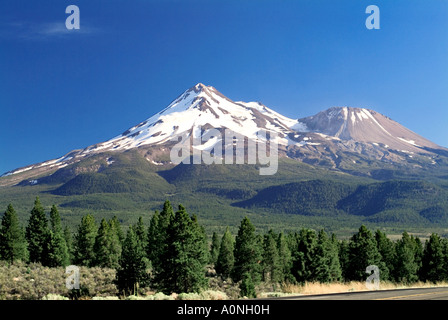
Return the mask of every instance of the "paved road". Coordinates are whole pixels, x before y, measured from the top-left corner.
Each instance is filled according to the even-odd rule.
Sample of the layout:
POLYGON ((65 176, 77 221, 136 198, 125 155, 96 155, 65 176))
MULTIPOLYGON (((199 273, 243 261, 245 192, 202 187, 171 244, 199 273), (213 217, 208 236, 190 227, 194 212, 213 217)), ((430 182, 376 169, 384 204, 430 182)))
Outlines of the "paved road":
POLYGON ((448 300, 448 287, 439 287, 437 288, 428 288, 408 289, 388 290, 384 290, 360 292, 340 293, 336 294, 314 295, 306 295, 290 297, 282 297, 281 300, 448 300))

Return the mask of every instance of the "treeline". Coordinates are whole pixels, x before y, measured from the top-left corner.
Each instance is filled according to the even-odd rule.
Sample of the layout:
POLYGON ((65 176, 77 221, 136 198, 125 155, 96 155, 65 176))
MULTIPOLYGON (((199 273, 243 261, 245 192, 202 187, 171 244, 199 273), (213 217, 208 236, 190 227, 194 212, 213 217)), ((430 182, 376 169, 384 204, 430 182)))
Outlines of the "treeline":
POLYGON ((130 226, 126 234, 122 230, 119 220, 115 217, 109 220, 102 219, 98 226, 93 215, 84 215, 73 237, 67 226, 63 229, 60 215, 56 206, 52 206, 48 220, 44 208, 37 197, 26 228, 21 226, 13 206, 9 205, 3 216, 0 231, 0 259, 12 263, 16 261, 37 262, 50 267, 62 267, 72 264, 81 266, 112 268, 116 269, 116 283, 121 293, 133 293, 140 287, 150 287, 167 294, 174 292, 197 292, 207 287, 206 266, 213 267, 219 277, 239 284, 242 296, 255 297, 255 286, 261 282, 276 284, 286 283, 364 281, 368 277, 366 266, 375 265, 379 267, 381 280, 409 284, 420 280, 434 282, 448 280, 448 241, 433 233, 424 244, 419 238, 404 232, 400 240, 393 242, 380 229, 373 233, 363 225, 349 240, 337 240, 334 234, 328 235, 324 230, 316 231, 304 228, 297 232, 285 234, 271 231, 264 234, 255 233, 255 228, 247 217, 242 220, 236 236, 232 235, 228 228, 221 236, 214 232, 210 246, 204 228, 199 224, 196 215, 190 216, 181 204, 175 212, 169 201, 165 202, 162 210, 152 216, 149 226, 145 226, 141 217, 135 225, 130 226))

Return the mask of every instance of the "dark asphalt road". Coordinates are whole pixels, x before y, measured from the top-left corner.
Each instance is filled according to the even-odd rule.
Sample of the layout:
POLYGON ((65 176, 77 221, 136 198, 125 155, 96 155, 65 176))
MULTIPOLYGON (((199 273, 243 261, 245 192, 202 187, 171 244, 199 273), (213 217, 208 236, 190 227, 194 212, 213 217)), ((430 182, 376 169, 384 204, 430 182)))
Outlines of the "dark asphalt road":
POLYGON ((440 287, 436 288, 427 288, 409 289, 387 290, 383 290, 359 292, 342 293, 319 295, 306 295, 286 297, 279 298, 282 300, 448 300, 448 287, 440 287))

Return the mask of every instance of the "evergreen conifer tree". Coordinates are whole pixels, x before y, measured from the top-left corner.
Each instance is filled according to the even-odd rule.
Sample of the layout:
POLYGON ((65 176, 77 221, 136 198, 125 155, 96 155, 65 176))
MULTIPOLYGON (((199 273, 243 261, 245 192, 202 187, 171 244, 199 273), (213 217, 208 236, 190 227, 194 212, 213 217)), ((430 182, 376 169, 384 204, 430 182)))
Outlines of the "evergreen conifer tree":
POLYGON ((294 282, 294 278, 291 273, 292 263, 292 256, 290 248, 288 244, 288 240, 283 233, 278 234, 277 244, 278 252, 281 272, 280 273, 280 282, 287 282, 291 283, 294 282))
POLYGON ((116 276, 117 286, 119 290, 122 294, 134 294, 138 293, 138 288, 146 286, 148 284, 149 278, 146 268, 147 267, 144 261, 145 253, 142 248, 137 235, 134 231, 132 226, 130 227, 124 240, 116 276))
POLYGON ((125 237, 125 235, 121 227, 121 223, 120 222, 116 216, 114 216, 109 222, 109 223, 111 227, 115 232, 121 245, 123 244, 125 237))
POLYGON ((159 216, 159 212, 156 210, 153 216, 151 217, 150 222, 147 233, 148 240, 147 241, 146 255, 148 258, 150 262, 152 267, 154 268, 160 258, 156 255, 160 253, 159 252, 158 244, 159 240, 158 226, 159 216))
POLYGON ((154 276, 159 289, 165 293, 179 292, 197 292, 207 286, 207 280, 205 277, 205 266, 208 261, 208 252, 207 243, 203 229, 199 226, 195 217, 190 217, 183 206, 179 204, 179 209, 168 226, 167 231, 166 246, 160 260, 160 265, 164 267, 154 276))
POLYGON ((68 250, 61 223, 61 218, 57 207, 53 205, 50 212, 50 230, 47 235, 46 245, 44 249, 44 259, 43 264, 47 266, 52 267, 66 266, 70 263, 68 250))
POLYGON ((298 235, 296 233, 297 248, 295 252, 293 252, 293 263, 292 272, 295 278, 299 283, 303 283, 307 281, 313 281, 313 262, 317 243, 316 234, 313 230, 305 229, 301 229, 298 235))
POLYGON ((342 269, 341 264, 339 258, 339 242, 337 239, 335 234, 332 234, 332 236, 330 242, 331 247, 330 256, 330 273, 332 281, 340 281, 343 279, 342 276, 342 269))
POLYGON ((18 260, 26 262, 28 258, 28 252, 27 245, 23 228, 20 226, 18 218, 12 204, 9 204, 2 218, 0 230, 0 259, 13 263, 18 260))
POLYGON ((148 237, 147 230, 143 222, 143 218, 141 217, 139 217, 138 221, 134 226, 133 228, 136 234, 139 244, 141 247, 141 248, 145 253, 146 256, 146 249, 148 245, 148 237))
POLYGON ((447 281, 448 279, 448 239, 444 238, 441 238, 442 253, 443 257, 442 259, 442 263, 444 267, 444 272, 443 272, 441 277, 442 281, 447 281))
POLYGON ((167 249, 168 228, 174 218, 174 213, 170 201, 166 200, 164 203, 162 211, 160 213, 156 212, 150 221, 150 225, 148 229, 148 233, 147 256, 151 263, 153 268, 154 274, 160 273, 164 267, 161 263, 160 259, 164 254, 167 249))
POLYGON ((260 263, 262 258, 259 246, 260 245, 258 237, 255 234, 255 228, 246 216, 242 221, 235 240, 234 259, 235 259, 234 266, 232 273, 232 279, 237 282, 243 279, 243 275, 247 273, 250 274, 253 283, 256 284, 261 280, 261 268, 260 263))
POLYGON ((217 274, 221 276, 223 279, 227 279, 231 274, 234 264, 234 239, 230 232, 227 226, 225 233, 224 233, 220 242, 220 246, 216 264, 216 270, 217 274))
POLYGON ((68 226, 65 226, 63 231, 64 237, 66 243, 69 260, 71 262, 72 262, 74 257, 73 248, 73 237, 71 232, 68 226))
POLYGON ((240 286, 240 296, 243 297, 252 298, 256 298, 257 296, 256 295, 255 286, 250 272, 245 272, 242 276, 242 280, 240 286))
POLYGON ((121 255, 121 244, 117 233, 114 226, 113 222, 108 222, 103 218, 97 231, 93 248, 95 254, 93 260, 92 265, 105 268, 117 268, 119 264, 119 260, 121 255))
POLYGON ((376 265, 379 269, 381 275, 381 270, 384 270, 384 264, 381 260, 381 256, 378 250, 376 242, 370 230, 368 230, 363 224, 357 233, 353 235, 349 243, 347 276, 349 280, 358 281, 364 281, 368 276, 366 272, 366 268, 371 265, 376 265))
POLYGON ((420 281, 421 279, 421 273, 423 254, 423 245, 419 237, 415 237, 411 236, 411 240, 412 238, 414 242, 414 252, 415 262, 417 266, 417 277, 420 281))
POLYGON ((402 239, 399 240, 396 245, 396 262, 394 270, 395 278, 397 282, 404 283, 414 283, 417 279, 417 264, 415 261, 415 248, 414 250, 415 243, 413 239, 412 240, 406 231, 402 235, 402 239))
POLYGON ((337 243, 333 242, 336 240, 329 239, 325 231, 321 230, 317 235, 317 239, 314 258, 312 262, 313 275, 312 278, 316 281, 323 283, 327 283, 341 280, 341 270, 338 253, 337 243))
POLYGON ((37 197, 34 203, 26 230, 26 238, 28 243, 29 257, 30 262, 38 262, 43 263, 46 259, 44 255, 47 244, 49 231, 48 226, 48 221, 45 213, 41 203, 38 197, 37 197))
POLYGON ((388 238, 387 238, 386 234, 377 229, 374 236, 377 246, 378 252, 379 252, 384 263, 384 269, 380 271, 382 280, 392 280, 394 272, 394 267, 396 259, 395 253, 396 255, 395 244, 388 238))
POLYGON ((342 274, 342 279, 345 281, 349 281, 348 276, 349 256, 349 245, 348 241, 344 240, 341 240, 338 245, 338 249, 339 255, 338 253, 342 274))
POLYGON ((443 249, 441 241, 440 236, 434 233, 430 237, 426 242, 422 260, 422 278, 424 281, 435 282, 433 283, 443 280, 445 271, 443 249))
POLYGON ((213 231, 212 240, 210 251, 210 264, 215 265, 216 267, 217 259, 219 254, 220 246, 220 240, 217 233, 213 231))
POLYGON ((90 266, 94 264, 95 255, 94 248, 95 241, 98 229, 94 217, 90 214, 86 214, 88 215, 83 216, 74 239, 74 263, 77 265, 90 266))
POLYGON ((277 235, 275 235, 272 229, 264 235, 263 247, 262 258, 262 265, 263 279, 264 281, 276 283, 281 281, 281 277, 282 267, 279 255, 277 244, 277 235))

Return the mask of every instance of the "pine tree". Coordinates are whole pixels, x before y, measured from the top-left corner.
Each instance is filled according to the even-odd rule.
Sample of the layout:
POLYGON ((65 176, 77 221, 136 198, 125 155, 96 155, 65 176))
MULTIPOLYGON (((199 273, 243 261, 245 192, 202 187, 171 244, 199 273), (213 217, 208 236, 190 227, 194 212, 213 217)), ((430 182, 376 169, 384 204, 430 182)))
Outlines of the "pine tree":
POLYGON ((413 239, 412 240, 406 231, 402 235, 402 239, 399 240, 396 245, 396 262, 394 270, 395 278, 397 282, 404 283, 414 283, 417 279, 417 265, 415 261, 415 248, 414 250, 415 243, 413 239))
POLYGON ((170 201, 166 200, 163 206, 163 210, 159 213, 156 211, 150 222, 150 225, 148 229, 148 235, 147 256, 151 262, 153 268, 154 274, 160 273, 164 267, 161 263, 160 259, 163 255, 167 248, 168 228, 174 218, 174 213, 170 201))
POLYGON ((217 259, 219 254, 220 246, 220 240, 217 233, 213 231, 212 240, 210 251, 210 264, 215 265, 216 267, 217 259))
POLYGON ((348 276, 349 272, 348 270, 349 262, 349 243, 345 240, 341 240, 338 245, 338 249, 339 255, 338 253, 341 268, 342 272, 342 278, 345 282, 349 280, 348 276))
POLYGON ((252 278, 253 278, 250 272, 245 272, 242 276, 242 281, 240 285, 240 296, 243 297, 251 298, 255 298, 257 297, 255 289, 255 286, 252 278))
POLYGON ((325 231, 321 230, 318 234, 314 256, 314 260, 312 262, 312 266, 313 272, 312 279, 322 283, 327 283, 341 280, 341 269, 339 261, 338 251, 337 247, 337 243, 333 242, 336 240, 329 239, 325 231))
POLYGON ((260 245, 258 239, 255 234, 255 228, 246 216, 242 221, 235 240, 234 259, 235 257, 234 267, 232 274, 232 279, 236 282, 242 280, 245 273, 249 273, 254 284, 256 284, 260 281, 261 275, 261 270, 260 263, 262 258, 259 246, 260 245))
POLYGON ((123 243, 123 247, 119 261, 119 266, 117 270, 116 280, 119 291, 123 294, 136 294, 139 287, 143 287, 147 285, 149 280, 149 276, 146 269, 146 265, 144 261, 145 252, 143 251, 137 235, 134 231, 132 226, 130 227, 123 243))
POLYGON ((43 208, 38 197, 37 197, 34 203, 26 230, 26 238, 28 243, 29 257, 30 262, 39 262, 41 263, 45 261, 45 256, 44 258, 45 251, 44 251, 47 246, 48 235, 49 233, 48 225, 48 221, 43 208))
POLYGON ((378 251, 380 254, 385 266, 383 270, 380 270, 382 280, 392 280, 394 272, 394 267, 396 259, 395 254, 395 247, 394 242, 387 238, 386 234, 378 230, 374 234, 377 247, 378 251))
POLYGON ((12 204, 9 204, 6 211, 3 216, 0 231, 0 259, 13 263, 18 260, 27 262, 28 257, 28 252, 27 245, 23 228, 20 226, 18 218, 12 204))
POLYGON ((143 218, 141 217, 139 217, 138 221, 133 227, 134 231, 135 231, 139 244, 141 247, 141 248, 145 253, 146 256, 146 249, 148 245, 148 236, 146 228, 143 222, 143 218))
POLYGON ((316 233, 312 230, 306 229, 302 229, 296 236, 297 245, 296 248, 297 248, 293 253, 293 263, 292 272, 295 278, 299 283, 303 283, 307 281, 313 281, 313 261, 316 248, 316 233))
POLYGON ((276 236, 271 228, 268 233, 264 235, 263 245, 262 262, 262 266, 263 280, 267 282, 271 282, 276 283, 281 281, 281 277, 282 267, 278 251, 277 242, 277 234, 276 236))
POLYGON ((98 228, 97 228, 94 217, 88 213, 87 215, 83 216, 81 220, 81 224, 78 226, 78 230, 75 236, 74 247, 74 263, 77 265, 90 266, 94 264, 95 253, 94 250, 94 246, 98 228))
POLYGON ((443 257, 442 259, 442 263, 444 267, 444 269, 443 273, 441 277, 443 281, 447 281, 448 279, 448 239, 444 238, 445 239, 441 239, 442 253, 443 257))
POLYGON ((330 255, 330 269, 331 281, 341 281, 342 279, 342 269, 341 264, 339 260, 339 243, 334 233, 332 236, 330 242, 330 247, 331 245, 329 257, 330 255))
POLYGON ((350 240, 349 246, 348 257, 347 276, 349 280, 360 281, 364 280, 369 276, 366 272, 366 268, 371 265, 377 266, 380 270, 380 276, 385 264, 381 260, 381 255, 379 254, 376 242, 370 230, 368 230, 363 224, 359 229, 358 233, 354 234, 350 240))
POLYGON ((285 237, 283 233, 279 233, 277 240, 277 244, 280 266, 280 282, 287 282, 291 283, 294 282, 294 278, 291 273, 292 263, 292 256, 291 251, 289 247, 287 238, 285 237))
POLYGON ((73 246, 73 237, 71 232, 68 226, 65 226, 63 233, 64 234, 64 238, 66 243, 69 260, 71 262, 72 262, 74 257, 73 246))
POLYGON ((422 260, 422 280, 432 282, 437 282, 443 280, 443 276, 445 272, 444 259, 442 243, 439 235, 433 233, 430 237, 426 242, 422 260))
POLYGON ((121 246, 123 244, 125 237, 125 235, 121 227, 121 223, 120 222, 116 216, 114 216, 109 222, 112 228, 115 232, 118 237, 121 246))
POLYGON ((161 256, 160 263, 163 268, 154 276, 159 289, 165 293, 179 292, 197 292, 206 287, 207 283, 205 276, 205 266, 208 261, 208 250, 206 246, 207 242, 202 228, 198 225, 195 217, 190 217, 183 206, 179 204, 179 208, 170 224, 168 225, 167 234, 166 248, 161 256))
POLYGON ((221 276, 223 279, 227 279, 231 274, 234 264, 234 239, 230 232, 227 226, 225 233, 224 233, 220 242, 220 246, 216 264, 216 270, 217 274, 221 276))
POLYGON ((50 267, 66 266, 70 264, 69 258, 69 254, 65 238, 63 232, 61 222, 61 218, 57 208, 55 205, 53 205, 50 212, 50 224, 51 228, 47 235, 46 245, 44 249, 44 259, 43 264, 50 267))
POLYGON ((194 213, 191 217, 191 219, 193 223, 194 232, 197 233, 200 240, 197 244, 200 247, 198 252, 202 253, 201 254, 201 259, 204 266, 210 261, 210 256, 209 245, 206 232, 205 233, 205 228, 199 224, 197 216, 194 213))
POLYGON ((117 268, 119 264, 119 259, 121 255, 121 245, 116 231, 113 222, 108 222, 103 218, 101 221, 98 231, 97 231, 93 248, 95 254, 91 265, 106 268, 117 268))
POLYGON ((159 243, 159 235, 158 231, 159 225, 159 212, 156 210, 154 214, 151 218, 147 233, 148 240, 147 241, 146 255, 148 258, 153 268, 156 269, 155 266, 160 258, 160 256, 158 256, 160 248, 158 247, 159 243))
POLYGON ((417 275, 418 279, 421 279, 421 273, 423 254, 423 245, 419 237, 415 237, 411 236, 411 240, 412 238, 414 242, 414 252, 415 262, 417 266, 417 275))

